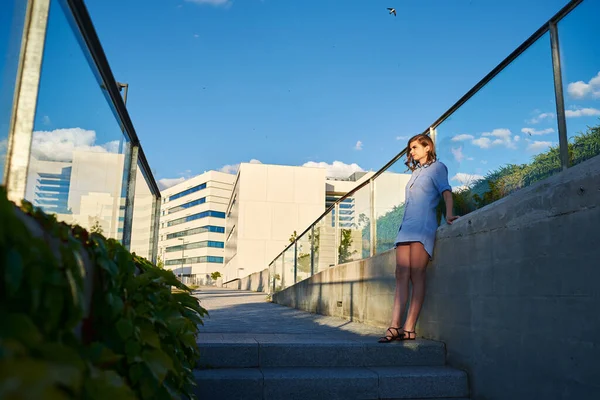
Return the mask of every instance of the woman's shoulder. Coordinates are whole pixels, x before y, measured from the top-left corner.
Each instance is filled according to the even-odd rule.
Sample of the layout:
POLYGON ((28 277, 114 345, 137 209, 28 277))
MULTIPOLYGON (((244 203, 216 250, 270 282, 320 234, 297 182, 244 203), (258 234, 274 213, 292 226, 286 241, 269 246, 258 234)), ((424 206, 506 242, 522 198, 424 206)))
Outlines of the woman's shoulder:
POLYGON ((431 165, 432 168, 433 166, 433 170, 443 170, 448 171, 448 169, 446 165, 442 162, 438 160, 435 160, 431 165))

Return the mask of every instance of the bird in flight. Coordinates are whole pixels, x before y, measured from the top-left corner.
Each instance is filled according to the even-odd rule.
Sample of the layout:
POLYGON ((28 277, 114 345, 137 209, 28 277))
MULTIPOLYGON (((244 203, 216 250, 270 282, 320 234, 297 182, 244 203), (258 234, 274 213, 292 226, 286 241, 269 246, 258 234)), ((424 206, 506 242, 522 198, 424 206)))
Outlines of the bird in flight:
POLYGON ((389 10, 389 14, 394 14, 392 15, 396 16, 396 12, 395 8, 386 8, 389 10))

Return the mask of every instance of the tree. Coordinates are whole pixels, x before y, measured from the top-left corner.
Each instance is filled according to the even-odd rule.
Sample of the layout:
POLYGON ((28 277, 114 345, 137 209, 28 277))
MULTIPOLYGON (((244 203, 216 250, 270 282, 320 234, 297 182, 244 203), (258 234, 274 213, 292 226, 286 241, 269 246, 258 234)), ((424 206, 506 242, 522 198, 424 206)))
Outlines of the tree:
POLYGON ((338 263, 341 264, 351 260, 352 255, 357 254, 357 250, 350 251, 350 247, 353 243, 352 234, 352 229, 341 229, 341 237, 340 244, 338 248, 338 263))
POLYGON ((215 271, 210 274, 211 279, 214 281, 216 281, 219 277, 220 279, 221 275, 219 271, 215 271))
POLYGON ((296 230, 294 230, 292 235, 290 236, 289 241, 290 243, 294 243, 295 242, 297 238, 297 234, 296 230))
POLYGON ((160 254, 157 258, 157 262, 156 266, 161 269, 164 269, 164 262, 161 257, 160 254))
POLYGON ((94 221, 90 229, 88 230, 92 233, 96 233, 102 235, 103 235, 103 229, 101 225, 98 217, 96 217, 95 216, 94 221))

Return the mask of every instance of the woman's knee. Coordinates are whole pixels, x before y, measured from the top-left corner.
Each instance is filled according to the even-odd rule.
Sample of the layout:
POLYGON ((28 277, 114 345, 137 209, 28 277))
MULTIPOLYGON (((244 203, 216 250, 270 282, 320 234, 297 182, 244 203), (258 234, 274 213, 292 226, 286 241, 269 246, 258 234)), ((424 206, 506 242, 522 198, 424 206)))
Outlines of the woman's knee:
POLYGON ((397 280, 408 280, 409 278, 411 273, 410 266, 408 266, 400 264, 396 264, 395 276, 397 280))

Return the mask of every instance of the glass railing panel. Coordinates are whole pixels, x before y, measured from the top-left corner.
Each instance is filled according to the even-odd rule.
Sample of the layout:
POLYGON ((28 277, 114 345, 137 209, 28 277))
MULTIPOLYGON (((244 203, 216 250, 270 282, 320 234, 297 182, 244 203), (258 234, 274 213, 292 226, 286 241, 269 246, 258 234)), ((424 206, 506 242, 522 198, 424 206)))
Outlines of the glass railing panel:
POLYGON ((336 241, 335 236, 335 228, 334 209, 332 209, 320 219, 316 223, 314 229, 314 273, 317 273, 335 265, 336 263, 336 252, 335 245, 336 241))
MULTIPOLYGON (((411 177, 410 172, 405 164, 406 158, 402 157, 382 173, 374 179, 374 211, 376 235, 375 239, 376 254, 384 252, 394 247, 397 234, 404 214, 406 190, 406 186, 411 177)), ((400 146, 406 145, 402 142, 400 146)), ((403 147, 399 148, 400 152, 403 147)))
POLYGON ((293 245, 286 249, 283 254, 282 267, 283 271, 282 280, 282 284, 283 288, 291 287, 294 283, 294 276, 295 254, 294 247, 293 245))
POLYGON ((283 275, 284 271, 283 266, 283 254, 282 254, 274 260, 273 265, 274 263, 274 274, 273 278, 274 282, 273 281, 274 292, 277 292, 283 290, 283 275))
POLYGON ((338 263, 340 264, 370 257, 370 221, 371 199, 371 186, 368 184, 346 198, 352 201, 341 202, 338 207, 339 212, 338 247, 338 263))
POLYGON ((598 19, 600 12, 600 1, 583 1, 583 2, 558 23, 558 32, 560 48, 562 77, 568 140, 569 144, 570 164, 574 165, 600 154, 600 44, 597 40, 600 36, 600 26, 598 19))
POLYGON ((0 56, 3 60, 0 64, 0 185, 4 183, 4 172, 8 140, 15 86, 17 75, 26 10, 28 1, 24 0, 2 0, 0 3, 0 56))
POLYGON ((310 230, 297 239, 297 258, 296 256, 297 273, 296 282, 309 278, 311 275, 311 234, 310 230))
POLYGON ((133 212, 131 242, 130 249, 138 255, 150 260, 152 260, 154 216, 153 214, 155 197, 152 193, 148 182, 140 164, 138 163, 136 176, 135 193, 133 212))
MULTIPOLYGON (((462 215, 493 202, 521 188, 541 180, 562 170, 559 155, 553 73, 549 32, 535 42, 501 72, 440 125, 436 129, 438 159, 447 165, 449 181, 454 193, 455 214, 462 215)), ((441 218, 443 204, 439 204, 438 218, 445 223, 441 218)))
POLYGON ((34 127, 26 192, 26 199, 46 212, 56 214, 57 218, 68 223, 78 224, 87 229, 102 232, 105 236, 122 240, 126 185, 128 176, 129 144, 95 66, 80 34, 67 11, 68 7, 62 1, 52 0, 49 14, 38 99, 34 127))

